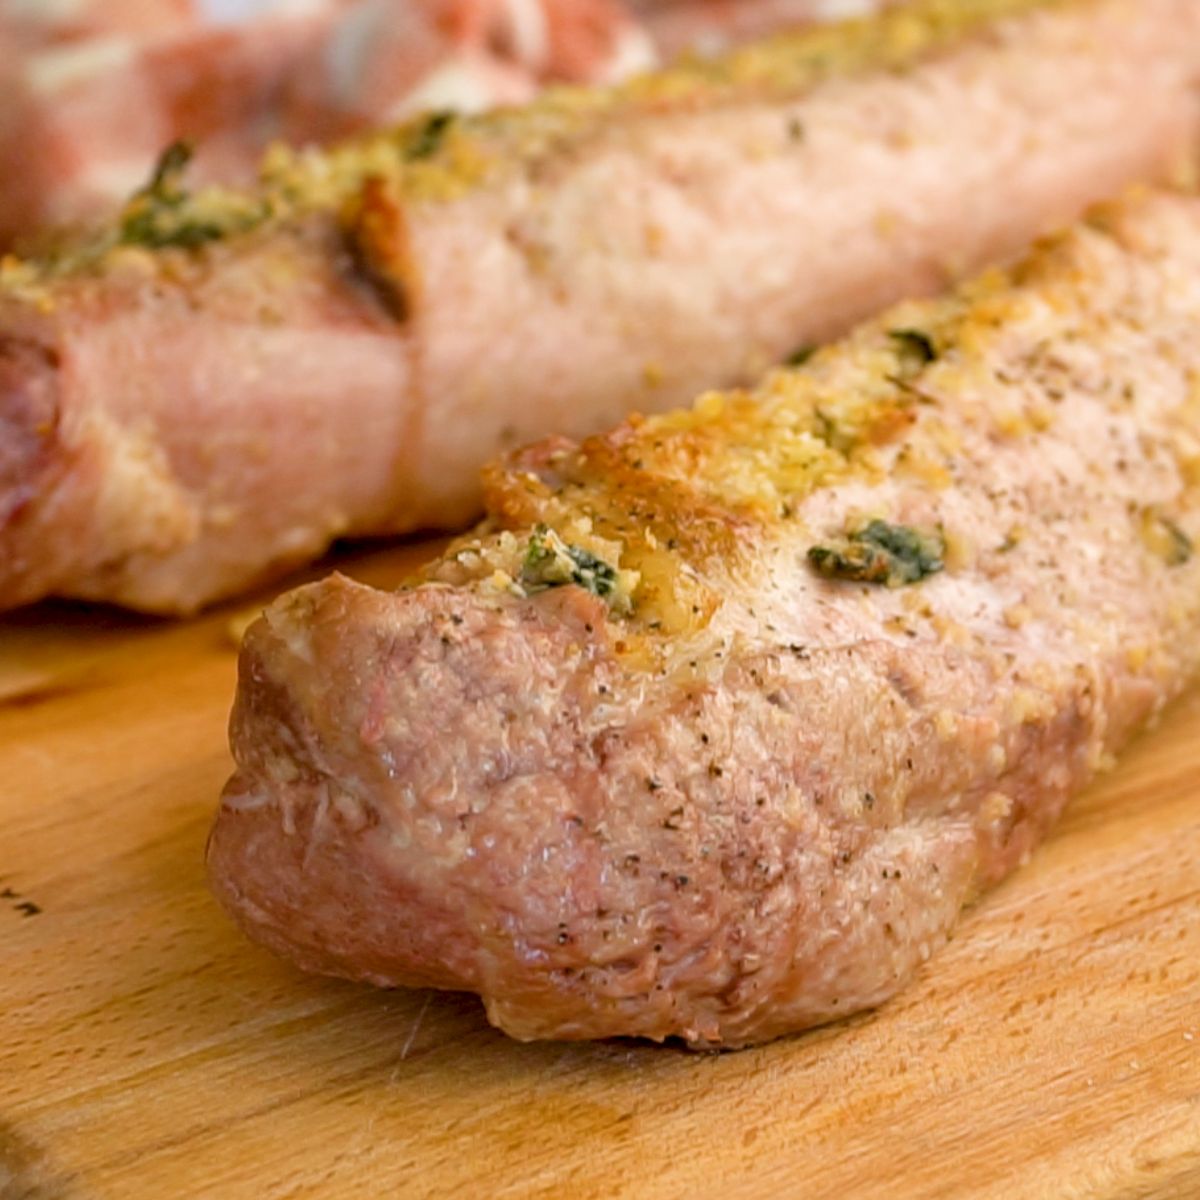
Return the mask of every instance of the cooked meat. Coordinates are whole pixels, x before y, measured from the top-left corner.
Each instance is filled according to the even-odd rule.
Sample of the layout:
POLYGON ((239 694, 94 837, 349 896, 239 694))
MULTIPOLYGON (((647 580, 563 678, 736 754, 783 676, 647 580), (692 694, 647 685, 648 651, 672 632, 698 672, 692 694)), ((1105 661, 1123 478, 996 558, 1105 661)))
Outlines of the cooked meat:
POLYGON ((546 82, 613 83, 657 63, 656 38, 669 56, 691 47, 712 51, 783 28, 864 10, 863 0, 759 0, 643 0, 636 18, 620 0, 235 0, 71 0, 68 4, 0 0, 0 246, 43 243, 65 226, 87 225, 110 214, 141 184, 162 147, 184 137, 200 143, 194 177, 235 184, 252 181, 263 149, 277 137, 301 146, 346 137, 430 108, 478 112, 501 103, 527 103, 546 82))
POLYGON ((552 430, 573 436, 610 425, 632 409, 664 410, 709 387, 743 380, 901 296, 932 290, 959 267, 1001 254, 1127 179, 1167 174, 1194 150, 1200 123, 1200 6, 1189 0, 929 0, 878 19, 785 38, 607 91, 557 90, 526 109, 459 121, 440 115, 329 155, 275 156, 262 192, 185 194, 173 159, 99 246, 53 264, 11 264, 0 279, 0 426, 16 431, 0 487, 0 606, 53 593, 184 612, 321 552, 333 539, 464 523, 479 511, 478 468, 493 453, 552 430))
POLYGON ((490 525, 451 548, 412 588, 388 594, 335 577, 280 598, 246 634, 231 732, 236 764, 208 848, 215 893, 251 936, 309 969, 373 982, 478 991, 493 1022, 517 1038, 681 1037, 696 1045, 741 1046, 880 1004, 942 943, 962 907, 1025 860, 1072 795, 1200 669, 1200 338, 1200 200, 1159 194, 1101 212, 1006 275, 995 271, 949 300, 905 304, 752 393, 707 394, 689 411, 631 421, 604 437, 542 443, 490 472, 490 525))
POLYGON ((427 108, 479 109, 529 100, 550 79, 607 84, 654 63, 651 41, 616 0, 304 0, 85 0, 43 5, 0 0, 0 245, 44 241, 64 226, 87 225, 109 216, 144 179, 164 145, 189 138, 200 150, 193 177, 234 185, 252 182, 263 150, 280 135, 300 146, 346 136, 427 108))
POLYGON ((246 13, 238 22, 215 20, 206 10, 225 8, 230 16, 239 4, 211 5, 202 0, 75 0, 67 4, 0 1, 0 245, 45 238, 52 228, 93 222, 111 214, 144 179, 163 146, 182 137, 203 143, 198 168, 204 176, 231 182, 253 182, 262 150, 279 127, 277 110, 288 71, 325 32, 333 15, 330 4, 272 5, 276 11, 246 13))
POLYGON ((656 58, 650 39, 616 0, 393 0, 361 0, 348 6, 329 34, 293 72, 284 109, 286 136, 299 143, 342 137, 425 110, 482 111, 499 104, 528 102, 546 82, 611 83, 655 64, 656 58))

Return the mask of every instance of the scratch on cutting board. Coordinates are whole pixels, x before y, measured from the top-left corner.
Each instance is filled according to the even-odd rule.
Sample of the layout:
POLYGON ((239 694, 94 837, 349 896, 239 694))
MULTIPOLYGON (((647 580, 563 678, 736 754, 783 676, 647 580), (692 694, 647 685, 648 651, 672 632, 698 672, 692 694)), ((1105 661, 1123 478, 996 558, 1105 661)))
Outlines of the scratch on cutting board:
POLYGON ((0 874, 0 903, 9 906, 13 912, 24 917, 33 917, 41 914, 43 910, 41 906, 7 884, 7 877, 0 874))
POLYGON ((430 1003, 433 993, 427 991, 425 999, 406 1040, 400 1055, 400 1062, 405 1060, 416 1038, 430 1003))
POLYGON ((45 1153, 17 1133, 15 1126, 0 1118, 0 1196, 5 1200, 68 1200, 71 1193, 62 1177, 55 1177, 47 1165, 45 1153))
POLYGON ((42 669, 7 665, 0 669, 0 706, 10 706, 16 708, 26 708, 60 698, 82 690, 94 682, 95 674, 84 666, 61 670, 49 671, 42 669))
POLYGON ((0 672, 0 703, 16 703, 29 700, 52 692, 55 680, 52 674, 42 670, 10 666, 5 666, 0 672))

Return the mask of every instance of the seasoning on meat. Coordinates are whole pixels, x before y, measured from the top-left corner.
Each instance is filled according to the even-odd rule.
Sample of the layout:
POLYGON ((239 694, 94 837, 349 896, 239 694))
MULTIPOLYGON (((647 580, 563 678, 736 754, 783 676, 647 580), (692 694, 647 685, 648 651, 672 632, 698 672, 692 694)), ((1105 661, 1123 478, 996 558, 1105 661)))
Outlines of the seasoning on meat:
POLYGON ((207 212, 203 204, 194 200, 184 186, 183 177, 193 152, 189 143, 176 142, 164 151, 147 186, 135 194, 122 213, 118 237, 119 243, 157 249, 172 247, 193 249, 233 233, 246 231, 269 217, 269 207, 226 192, 215 205, 210 201, 207 212))
POLYGON ((829 578, 881 584, 894 587, 917 582, 944 569, 945 544, 940 532, 922 531, 874 519, 841 541, 811 547, 808 552, 809 561, 820 574, 829 578))
POLYGON ((539 526, 530 538, 529 545, 520 573, 520 582, 528 593, 573 583, 602 598, 612 597, 618 588, 618 574, 614 568, 588 551, 566 543, 553 531, 544 526, 539 526))
POLYGON ((335 577, 283 596, 246 632, 230 735, 236 764, 209 841, 208 865, 215 894, 251 936, 310 970, 385 984, 477 991, 494 1023, 518 1038, 679 1037, 696 1046, 742 1046, 875 1006, 895 994, 943 942, 965 905, 1027 860, 1072 796, 1200 673, 1200 409, 1200 197, 1151 192, 1100 210, 1008 271, 992 271, 942 301, 906 303, 748 393, 707 393, 689 410, 632 420, 577 444, 558 437, 515 454, 488 470, 488 523, 455 543, 406 588, 387 593, 335 577), (938 349, 913 385, 896 377, 896 329, 921 329, 938 349), (812 545, 832 546, 860 581, 825 580, 809 560, 812 545), (625 582, 627 607, 597 594, 595 560, 625 582), (557 587, 516 586, 527 568, 557 587), (820 411, 844 436, 821 437, 820 411))
MULTIPOLYGON (((1132 180, 1163 179, 1194 161, 1200 138, 1200 4, 1182 0, 919 0, 877 18, 775 39, 607 89, 557 88, 527 107, 450 120, 439 114, 332 149, 271 154, 256 191, 189 186, 178 150, 120 221, 49 260, 0 265, 0 426, 11 449, 0 452, 0 609, 54 594, 184 613, 318 556, 335 540, 466 525, 480 510, 479 469, 492 455, 552 431, 575 438, 610 426, 630 411, 664 412, 708 389, 747 383, 800 347, 818 344, 898 298, 931 293, 968 268, 1003 258, 1132 180)), ((887 419, 862 428, 822 401, 794 431, 792 472, 807 477, 910 421, 944 345, 938 332, 904 319, 879 346, 887 419)), ((753 490, 748 454, 727 461, 729 490, 753 490)), ((938 459, 923 454, 909 468, 938 475, 938 459)))

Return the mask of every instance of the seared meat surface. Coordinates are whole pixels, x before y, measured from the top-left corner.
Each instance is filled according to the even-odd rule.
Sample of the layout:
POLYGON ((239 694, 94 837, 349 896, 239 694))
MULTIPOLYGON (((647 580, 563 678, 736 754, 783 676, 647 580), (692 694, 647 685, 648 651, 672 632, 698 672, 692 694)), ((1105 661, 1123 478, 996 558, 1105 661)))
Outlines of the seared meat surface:
POLYGON ((479 512, 478 469, 491 455, 552 431, 577 436, 610 426, 631 410, 664 411, 708 387, 740 383, 899 298, 938 289, 948 276, 1008 253, 1133 179, 1167 176, 1194 156, 1200 127, 1200 5, 1186 0, 925 0, 875 19, 786 37, 606 90, 558 89, 527 108, 458 121, 442 115, 327 153, 272 156, 260 191, 188 193, 177 154, 99 242, 50 263, 7 263, 0 286, 0 608, 55 594, 186 613, 319 554, 335 539, 462 525, 479 512))
POLYGON ((1101 210, 1008 272, 993 271, 945 300, 904 304, 752 392, 708 393, 691 410, 633 420, 600 437, 543 442, 488 471, 489 524, 454 545, 409 588, 390 594, 334 578, 282 597, 246 634, 231 734, 236 763, 208 847, 213 889, 248 934, 308 969, 375 982, 478 991, 492 1021, 517 1038, 680 1037, 697 1046, 743 1046, 875 1005, 892 995, 942 942, 964 905, 1027 858, 1071 796, 1197 674, 1200 652, 1200 199, 1155 192, 1101 210))

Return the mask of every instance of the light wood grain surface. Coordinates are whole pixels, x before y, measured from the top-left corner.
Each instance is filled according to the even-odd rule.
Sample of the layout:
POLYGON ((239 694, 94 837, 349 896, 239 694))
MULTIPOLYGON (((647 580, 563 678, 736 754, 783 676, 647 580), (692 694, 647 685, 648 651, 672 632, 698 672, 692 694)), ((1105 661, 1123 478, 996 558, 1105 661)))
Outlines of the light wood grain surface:
MULTIPOLYGON (((217 794, 230 767, 224 731, 234 680, 236 607, 182 625, 66 607, 46 607, 0 621, 0 1196, 7 1200, 341 1197, 1048 1197, 1200 1197, 1200 700, 1185 701, 1132 749, 1117 771, 1083 796, 1034 862, 966 917, 955 939, 902 997, 872 1015, 755 1050, 718 1057, 638 1044, 520 1045, 491 1030, 471 997, 381 992, 303 976, 242 940, 205 892, 201 854, 217 794)), ((426 549, 411 547, 343 562, 348 573, 382 584, 397 580, 426 549)))

